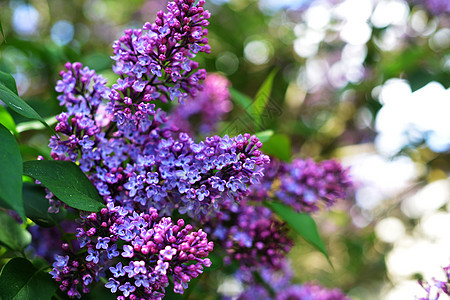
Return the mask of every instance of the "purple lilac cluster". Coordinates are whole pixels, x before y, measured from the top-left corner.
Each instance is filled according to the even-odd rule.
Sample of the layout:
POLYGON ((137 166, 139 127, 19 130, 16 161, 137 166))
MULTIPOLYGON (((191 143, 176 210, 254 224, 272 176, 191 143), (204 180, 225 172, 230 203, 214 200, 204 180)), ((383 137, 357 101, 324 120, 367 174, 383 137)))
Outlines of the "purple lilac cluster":
MULTIPOLYGON (((210 49, 207 38, 208 30, 203 27, 209 26, 210 13, 202 8, 206 1, 201 0, 194 6, 194 0, 175 0, 167 4, 167 12, 159 11, 154 24, 146 23, 142 29, 130 29, 125 31, 125 35, 113 44, 114 54, 112 58, 116 62, 112 70, 121 77, 113 87, 112 92, 112 97, 114 108, 122 111, 123 107, 138 106, 140 101, 147 102, 158 99, 164 101, 177 99, 181 102, 188 95, 194 95, 199 87, 199 81, 205 78, 207 72, 202 69, 198 70, 198 63, 191 59, 199 52, 209 53, 210 49)), ((127 122, 135 122, 127 118, 127 122)))
MULTIPOLYGON (((63 79, 58 84, 63 94, 59 97, 61 102, 68 107, 68 112, 58 115, 56 131, 67 136, 64 140, 55 136, 51 137, 52 158, 59 160, 75 160, 92 181, 106 201, 114 201, 130 209, 144 210, 154 206, 168 215, 175 209, 190 216, 204 217, 218 211, 224 202, 237 202, 248 193, 248 185, 258 183, 263 174, 263 166, 269 162, 269 158, 261 153, 262 143, 254 136, 246 134, 231 138, 214 136, 197 143, 186 133, 176 133, 169 124, 165 112, 148 103, 139 103, 136 113, 145 111, 147 117, 141 120, 138 127, 126 131, 128 127, 119 115, 123 111, 110 112, 97 100, 111 94, 107 88, 101 88, 104 83, 101 77, 79 63, 66 64, 67 71, 62 73, 63 79), (90 101, 95 95, 94 104, 90 101), (102 90, 101 95, 96 90, 102 90)), ((125 114, 123 120, 133 119, 125 114)))
POLYGON ((445 295, 450 296, 450 266, 443 267, 447 280, 445 281, 438 280, 434 278, 429 282, 419 281, 420 285, 425 289, 427 295, 423 297, 417 298, 420 300, 436 300, 440 298, 440 295, 445 295))
POLYGON ((340 163, 334 160, 328 160, 317 163, 310 159, 296 159, 290 163, 280 162, 272 158, 270 165, 265 169, 265 176, 260 184, 252 186, 251 199, 257 201, 261 201, 270 198, 275 198, 290 206, 299 212, 309 213, 317 211, 322 204, 328 207, 332 206, 338 199, 342 199, 346 197, 353 185, 348 173, 348 169, 344 169, 340 163))
MULTIPOLYGON (((77 237, 82 251, 76 254, 68 245, 64 245, 65 255, 57 256, 52 274, 69 296, 79 296, 78 286, 88 293, 90 283, 106 275, 109 280, 106 286, 121 299, 160 299, 172 275, 175 292, 182 293, 190 279, 197 277, 211 262, 205 258, 214 247, 202 230, 194 231, 180 219, 175 225, 170 218, 158 218, 172 214, 175 210, 190 217, 196 222, 210 221, 226 213, 222 211, 238 205, 249 193, 249 186, 260 182, 264 168, 271 160, 260 151, 262 144, 255 135, 245 134, 234 137, 211 136, 197 143, 186 133, 180 132, 169 120, 165 112, 151 101, 181 98, 194 95, 204 74, 191 59, 199 51, 209 52, 204 26, 208 25, 209 13, 202 8, 204 1, 181 0, 168 3, 168 13, 160 12, 155 23, 143 26, 147 33, 137 30, 130 30, 114 44, 114 71, 121 76, 111 88, 107 88, 105 79, 80 63, 67 63, 56 88, 60 104, 66 106, 67 112, 58 115, 56 130, 60 136, 53 136, 50 141, 53 159, 75 161, 93 183, 109 208, 97 213, 81 214, 81 225, 77 230, 77 237)), ((50 192, 51 211, 57 211, 59 202, 50 192)), ((262 223, 256 231, 260 235, 266 235, 262 223)), ((269 255, 274 245, 269 243, 266 250, 269 255)), ((255 236, 255 244, 260 238, 268 240, 266 236, 255 236)))
POLYGON ((89 293, 90 291, 88 286, 95 280, 98 273, 98 266, 92 262, 81 260, 74 254, 69 244, 67 243, 63 243, 62 248, 65 255, 54 255, 55 260, 52 271, 50 273, 55 280, 60 283, 59 287, 62 291, 66 292, 68 296, 72 298, 74 297, 81 298, 81 294, 78 289, 81 284, 83 293, 89 293))
POLYGON ((109 204, 107 209, 102 209, 100 213, 92 213, 83 217, 82 226, 77 229, 77 237, 81 243, 81 247, 87 249, 87 255, 84 259, 92 264, 96 272, 96 276, 104 272, 109 281, 105 286, 110 289, 112 293, 122 294, 125 298, 136 299, 135 297, 149 299, 158 299, 164 297, 164 289, 169 285, 169 274, 173 279, 175 292, 182 294, 189 281, 202 273, 204 267, 209 267, 211 263, 207 256, 213 249, 213 242, 208 242, 206 233, 201 230, 193 231, 192 225, 185 225, 184 220, 180 219, 174 224, 169 217, 159 218, 156 209, 150 209, 148 213, 140 213, 127 211, 122 207, 109 204))
MULTIPOLYGON (((315 283, 306 283, 301 285, 292 283, 293 270, 285 259, 281 264, 281 268, 277 270, 262 267, 259 271, 260 278, 257 281, 254 276, 246 270, 240 269, 235 275, 236 279, 244 284, 244 290, 237 296, 232 299, 245 300, 261 299, 268 300, 349 300, 350 298, 337 288, 329 289, 315 283)), ((224 299, 230 299, 225 297, 224 299)))
MULTIPOLYGON (((65 142, 53 137, 50 145, 54 159, 69 159, 79 162, 81 168, 93 182, 105 200, 119 203, 128 209, 144 210, 153 207, 163 210, 168 216, 175 209, 192 217, 204 217, 220 210, 223 203, 238 201, 248 193, 248 185, 258 183, 263 174, 263 166, 269 162, 269 158, 261 153, 262 143, 254 136, 246 134, 231 138, 215 136, 207 138, 199 143, 195 143, 187 134, 181 133, 174 137, 167 134, 175 135, 167 128, 163 128, 165 120, 155 115, 155 119, 147 131, 138 136, 141 143, 134 143, 123 137, 106 138, 104 131, 92 138, 80 138, 83 133, 69 137, 65 142), (59 152, 64 146, 66 153, 59 152)), ((65 120, 63 126, 76 133, 77 128, 65 120)), ((58 127, 62 122, 60 117, 58 127)))
POLYGON ((196 95, 195 98, 190 97, 186 100, 184 105, 177 106, 171 114, 170 118, 174 125, 185 132, 193 134, 209 134, 218 130, 217 126, 219 122, 223 120, 225 114, 232 110, 232 104, 230 100, 230 94, 228 88, 230 84, 227 78, 219 74, 208 74, 203 84, 203 90, 196 95))
POLYGON ((213 243, 207 241, 207 236, 202 230, 192 231, 192 225, 185 225, 182 219, 173 224, 170 218, 159 218, 158 214, 155 209, 150 209, 148 213, 127 212, 121 207, 115 207, 109 204, 107 209, 102 209, 100 213, 87 214, 83 216, 81 226, 76 229, 81 248, 87 249, 76 254, 73 248, 66 243, 63 244, 64 255, 55 255, 55 260, 51 274, 56 281, 60 283, 60 289, 67 292, 68 296, 81 298, 78 287, 82 288, 83 293, 89 293, 89 284, 99 280, 99 276, 105 276, 109 279, 105 286, 118 295, 118 299, 162 299, 169 282, 169 275, 173 280, 175 293, 183 293, 189 281, 203 272, 203 267, 210 267, 211 261, 206 257, 213 249, 213 243))
POLYGON ((217 235, 220 230, 226 229, 226 234, 223 240, 223 245, 226 250, 228 255, 227 260, 233 259, 239 262, 242 268, 254 270, 260 267, 270 268, 276 270, 281 268, 286 254, 293 245, 293 241, 287 237, 288 230, 284 223, 279 222, 268 208, 260 206, 256 206, 242 205, 234 215, 234 224, 226 226, 216 227, 215 234, 217 235))

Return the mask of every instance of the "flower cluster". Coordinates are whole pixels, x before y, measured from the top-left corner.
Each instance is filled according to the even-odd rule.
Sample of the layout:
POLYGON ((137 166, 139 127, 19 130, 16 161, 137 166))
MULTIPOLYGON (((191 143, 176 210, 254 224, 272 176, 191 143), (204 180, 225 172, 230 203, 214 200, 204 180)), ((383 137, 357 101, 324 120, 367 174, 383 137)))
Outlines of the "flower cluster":
MULTIPOLYGON (((107 202, 111 199, 130 209, 144 210, 153 207, 164 210, 165 214, 170 215, 174 209, 193 217, 199 218, 218 211, 224 202, 237 202, 248 193, 248 185, 258 183, 263 174, 263 166, 269 162, 269 158, 261 153, 262 143, 254 136, 246 134, 231 138, 227 136, 212 136, 196 144, 187 133, 179 133, 177 137, 174 131, 168 127, 164 111, 150 109, 146 111, 153 113, 154 119, 149 121, 149 125, 133 132, 132 138, 118 134, 108 138, 105 133, 115 124, 116 120, 111 121, 106 113, 101 117, 101 112, 71 113, 93 122, 95 117, 109 121, 109 127, 91 136, 86 135, 83 128, 65 113, 58 116, 57 131, 64 134, 74 132, 65 141, 53 136, 50 145, 54 159, 78 161, 82 170, 87 174, 107 202)), ((81 97, 80 92, 76 92, 84 106, 88 106, 88 101, 81 97)), ((117 123, 118 129, 122 125, 117 123)))
MULTIPOLYGON (((207 36, 208 32, 205 28, 209 23, 210 13, 202 8, 206 1, 201 0, 194 6, 194 0, 176 0, 167 4, 167 12, 158 12, 155 24, 146 23, 142 29, 130 29, 125 31, 125 35, 113 44, 114 54, 112 58, 116 62, 112 70, 121 77, 113 87, 112 91, 115 108, 121 110, 125 107, 136 105, 141 101, 149 102, 156 99, 164 101, 168 99, 173 100, 177 98, 181 102, 188 95, 194 95, 199 87, 199 80, 204 79, 206 74, 205 70, 198 70, 198 63, 191 59, 199 52, 210 52, 207 36)), ((127 120, 131 122, 136 120, 127 120)))
POLYGON ((338 199, 342 199, 346 197, 352 187, 352 182, 348 174, 348 170, 343 168, 340 163, 334 160, 328 160, 317 163, 310 159, 296 159, 291 163, 278 162, 273 158, 271 164, 266 168, 264 177, 261 184, 252 186, 251 199, 257 201, 261 201, 270 198, 275 198, 294 208, 296 211, 308 213, 317 211, 322 203, 327 207, 333 205, 338 199))
POLYGON ((422 300, 432 300, 439 299, 441 295, 445 295, 450 296, 450 266, 443 267, 447 280, 445 281, 438 280, 434 278, 429 282, 419 281, 420 285, 424 288, 427 294, 426 296, 417 299, 422 300))
POLYGON ((281 268, 278 270, 263 267, 258 271, 259 276, 255 280, 255 277, 249 270, 241 269, 234 274, 236 280, 243 285, 243 290, 237 295, 223 297, 222 299, 227 300, 231 299, 246 300, 260 299, 269 300, 347 300, 351 299, 338 289, 329 289, 314 283, 306 283, 301 285, 292 283, 293 271, 286 259, 281 262, 281 268))
MULTIPOLYGON (((228 213, 223 212, 241 202, 249 193, 249 186, 259 183, 269 158, 260 151, 262 144, 255 135, 245 134, 234 137, 211 136, 197 143, 186 133, 181 132, 172 124, 164 111, 157 107, 152 101, 191 97, 201 88, 199 81, 204 78, 203 73, 192 59, 198 51, 209 51, 204 26, 208 25, 209 13, 202 8, 204 1, 178 0, 168 3, 168 13, 159 12, 155 24, 145 24, 144 29, 150 31, 128 30, 114 45, 114 71, 121 76, 111 88, 107 88, 105 79, 80 63, 67 63, 56 88, 60 104, 66 106, 67 111, 57 116, 56 136, 50 139, 51 154, 54 160, 69 160, 77 163, 94 185, 108 206, 99 213, 81 214, 81 226, 77 228, 77 236, 81 249, 79 253, 67 250, 65 255, 56 257, 52 274, 70 296, 79 296, 78 286, 86 293, 90 283, 106 275, 109 281, 106 286, 113 293, 119 294, 118 299, 131 298, 162 299, 171 274, 175 292, 182 293, 191 279, 196 277, 212 263, 206 257, 214 247, 202 230, 195 231, 180 218, 175 225, 170 218, 160 218, 177 212, 188 215, 197 225, 228 213)), ((255 230, 255 243, 261 239, 269 241, 266 236, 265 224, 260 223, 255 230)), ((269 250, 275 246, 269 243, 259 249, 266 252, 265 261, 273 260, 269 250)), ((57 211, 59 201, 49 192, 47 196, 50 200, 52 211, 57 211)), ((224 98, 222 89, 216 98, 224 98)))
POLYGON ((164 297, 164 288, 168 286, 170 274, 173 279, 175 292, 182 293, 191 279, 196 277, 203 272, 203 267, 209 267, 211 263, 207 256, 213 249, 213 243, 208 241, 206 235, 202 230, 194 231, 191 225, 186 225, 181 218, 174 224, 170 218, 159 218, 156 209, 150 209, 148 213, 141 213, 126 211, 122 206, 114 206, 111 202, 106 209, 102 209, 100 213, 92 213, 83 217, 82 226, 77 229, 77 237, 82 247, 87 249, 85 260, 97 267, 96 275, 102 272, 109 276, 108 282, 105 286, 110 289, 112 293, 120 293, 125 297, 132 299, 136 297, 156 299, 164 297))
POLYGON ((287 237, 287 229, 284 224, 278 221, 270 210, 265 207, 257 206, 242 205, 237 212, 233 214, 234 220, 233 225, 229 224, 228 228, 224 226, 217 226, 214 232, 215 235, 224 234, 219 231, 227 230, 222 243, 228 254, 227 260, 233 259, 239 262, 242 268, 254 270, 260 267, 275 269, 281 268, 285 255, 293 245, 293 241, 287 237))
POLYGON ((105 86, 106 81, 101 75, 97 75, 94 71, 86 67, 83 67, 81 63, 65 63, 66 71, 60 73, 62 80, 59 80, 55 89, 62 94, 58 96, 59 103, 67 108, 67 112, 63 112, 56 117, 58 122, 55 128, 56 131, 66 136, 67 140, 62 140, 57 136, 52 136, 49 145, 52 150, 52 158, 61 160, 64 159, 76 160, 79 154, 79 149, 92 149, 94 145, 93 139, 100 133, 101 129, 109 124, 108 114, 103 113, 106 107, 102 101, 108 97, 110 90, 105 86))
POLYGON ((66 255, 55 255, 55 260, 52 271, 50 273, 55 280, 60 283, 59 288, 63 291, 67 292, 67 295, 72 298, 74 297, 81 298, 81 295, 78 288, 81 283, 83 293, 89 293, 90 291, 88 287, 91 284, 98 273, 98 267, 94 263, 81 260, 72 252, 68 243, 63 243, 62 247, 66 255))
POLYGON ((62 104, 68 107, 68 112, 58 115, 56 131, 68 137, 64 140, 55 136, 51 137, 52 158, 59 160, 68 160, 77 161, 82 169, 93 182, 104 199, 112 199, 129 208, 147 209, 151 207, 163 209, 168 216, 175 209, 193 216, 203 217, 220 209, 222 203, 231 201, 235 202, 247 194, 247 185, 258 183, 263 174, 263 165, 269 163, 269 158, 261 153, 262 143, 254 136, 246 134, 231 138, 214 136, 195 144, 187 133, 177 134, 171 127, 164 111, 155 108, 154 104, 140 103, 136 109, 135 118, 140 111, 145 117, 130 127, 126 120, 134 119, 126 114, 129 108, 112 113, 101 103, 101 99, 112 94, 104 85, 104 80, 94 72, 78 63, 66 64, 67 71, 62 73, 63 79, 58 82, 57 90, 63 93, 59 98, 62 104), (118 131, 107 136, 117 126, 118 131))
POLYGON ((190 97, 186 100, 184 105, 177 106, 171 114, 170 118, 174 125, 186 132, 191 133, 208 134, 216 131, 218 123, 223 119, 224 115, 232 109, 232 104, 230 100, 230 94, 228 90, 230 83, 226 78, 218 74, 208 74, 203 84, 204 85, 203 90, 196 95, 195 98, 190 97))
MULTIPOLYGON (((347 300, 351 299, 338 289, 329 289, 314 283, 306 283, 301 285, 292 283, 293 272, 287 260, 282 260, 279 271, 264 267, 259 270, 259 277, 256 281, 254 276, 247 270, 241 269, 235 273, 235 278, 244 285, 244 290, 238 295, 232 299, 245 300, 261 299, 268 300, 347 300)), ((229 300, 228 296, 223 299, 229 300)))

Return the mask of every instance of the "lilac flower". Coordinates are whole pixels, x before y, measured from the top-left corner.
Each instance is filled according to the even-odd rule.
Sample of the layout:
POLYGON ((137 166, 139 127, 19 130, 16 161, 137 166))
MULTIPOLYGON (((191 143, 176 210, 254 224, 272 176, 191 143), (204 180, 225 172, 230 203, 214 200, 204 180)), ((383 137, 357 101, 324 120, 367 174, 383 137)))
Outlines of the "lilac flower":
POLYGON ((134 276, 135 280, 135 284, 137 288, 138 287, 142 286, 148 288, 150 285, 149 280, 148 280, 146 275, 140 274, 142 275, 138 275, 134 276))
POLYGON ((87 286, 88 285, 93 281, 93 279, 91 275, 89 274, 87 274, 82 277, 83 283, 83 285, 87 286))
POLYGON ((126 257, 130 258, 134 256, 134 251, 132 246, 128 245, 124 245, 123 248, 124 252, 122 252, 122 256, 125 257, 126 257))
POLYGON ((155 269, 156 272, 163 275, 166 275, 168 267, 169 267, 169 263, 167 262, 163 262, 162 260, 158 260, 157 263, 157 265, 155 269))
POLYGON ((55 260, 57 260, 53 263, 53 267, 57 268, 61 268, 67 266, 67 264, 69 260, 69 256, 67 255, 65 256, 55 255, 55 260))
POLYGON ((172 258, 176 253, 177 252, 176 249, 169 247, 171 246, 166 246, 165 249, 160 251, 160 257, 164 260, 171 260, 172 258))
POLYGON ((117 267, 110 267, 109 269, 113 274, 113 276, 117 278, 118 277, 125 275, 125 272, 122 267, 122 263, 120 262, 115 266, 117 267))
POLYGON ((110 238, 108 237, 98 237, 98 241, 96 245, 96 249, 108 249, 108 243, 110 242, 110 238))
POLYGON ((119 252, 117 250, 117 244, 114 244, 110 246, 106 249, 107 251, 106 250, 108 258, 109 259, 113 259, 115 257, 119 256, 119 252))
POLYGON ((255 184, 251 186, 251 200, 262 201, 270 197, 269 194, 273 194, 276 198, 300 212, 313 212, 318 210, 322 204, 328 207, 333 205, 337 200, 346 198, 353 186, 352 182, 348 174, 348 170, 343 168, 337 161, 332 160, 324 161, 317 163, 310 159, 297 159, 290 163, 279 162, 273 158, 271 163, 265 171, 265 175, 260 184, 255 184), (272 190, 272 185, 275 180, 279 183, 276 190, 272 190))
POLYGON ((63 256, 55 256, 56 260, 50 273, 55 280, 61 283, 59 287, 62 291, 66 291, 69 297, 75 297, 80 298, 81 296, 77 289, 80 283, 84 293, 88 293, 89 289, 88 287, 96 277, 99 271, 98 266, 91 262, 88 263, 82 260, 78 260, 69 250, 69 246, 67 243, 63 243, 63 251, 67 254, 63 256))
MULTIPOLYGON (((77 285, 83 277, 83 292, 88 292, 89 277, 97 281, 102 275, 110 279, 106 286, 121 299, 125 297, 162 298, 171 277, 175 292, 182 293, 192 278, 198 277, 212 263, 207 257, 214 247, 203 230, 195 230, 181 219, 174 223, 171 218, 159 218, 163 215, 170 215, 176 210, 189 216, 198 223, 225 216, 248 196, 252 178, 259 178, 270 159, 260 151, 262 144, 256 137, 246 134, 235 137, 212 136, 196 144, 190 134, 179 132, 162 109, 156 107, 153 101, 181 100, 188 96, 194 98, 206 73, 192 60, 197 52, 210 52, 206 37, 209 13, 203 9, 204 1, 179 0, 167 3, 167 13, 159 12, 154 24, 146 23, 143 28, 126 30, 124 35, 113 44, 114 72, 121 77, 108 89, 104 79, 79 63, 67 64, 57 88, 60 102, 68 111, 59 115, 56 130, 62 138, 51 137, 52 159, 75 161, 94 185, 108 207, 96 213, 81 213, 77 237, 81 245, 87 248, 87 255, 83 251, 77 255, 71 252, 67 261, 58 258, 52 271, 55 280, 68 280, 70 287, 63 283, 60 288, 72 296, 77 296, 77 285), (67 275, 65 269, 72 261, 76 265, 67 275)), ((271 243, 279 242, 282 247, 289 243, 284 238, 264 236, 271 230, 261 226, 273 224, 269 223, 255 222, 254 236, 244 243, 238 225, 226 235, 231 244, 237 244, 236 251, 228 253, 232 258, 245 259, 256 246, 259 252, 254 256, 273 262, 281 254, 275 250, 274 259, 267 258, 274 247, 271 243), (259 245, 267 240, 268 247, 259 245), (241 250, 243 244, 252 246, 241 250)), ((243 218, 234 217, 241 222, 252 213, 242 208, 243 218)), ((227 86, 221 82, 221 89, 224 94, 227 86)), ((58 201, 49 193, 50 201, 58 201)))
POLYGON ((126 284, 120 286, 119 289, 120 290, 122 291, 124 296, 127 297, 133 292, 136 290, 136 287, 128 282, 124 283, 126 284))
POLYGON ((138 273, 146 274, 147 272, 147 270, 145 266, 145 262, 143 261, 135 261, 133 262, 134 266, 134 270, 135 274, 140 274, 138 273))
POLYGON ((88 251, 88 256, 86 257, 86 261, 91 261, 96 264, 98 264, 99 260, 99 252, 93 249, 94 248, 89 248, 88 251))
POLYGON ((106 287, 111 290, 112 293, 116 293, 118 288, 120 284, 118 281, 113 278, 109 278, 109 282, 105 284, 105 288, 106 287))

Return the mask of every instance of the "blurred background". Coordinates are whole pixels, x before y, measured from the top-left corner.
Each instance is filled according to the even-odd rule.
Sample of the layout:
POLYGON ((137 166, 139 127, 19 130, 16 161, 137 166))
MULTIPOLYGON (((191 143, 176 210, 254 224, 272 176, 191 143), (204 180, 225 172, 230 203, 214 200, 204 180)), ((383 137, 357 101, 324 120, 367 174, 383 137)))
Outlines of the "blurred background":
MULTIPOLYGON (((233 89, 252 98, 271 71, 277 72, 268 107, 257 129, 248 118, 245 105, 232 98, 233 108, 221 125, 218 133, 226 133, 231 127, 254 132, 268 130, 288 135, 295 157, 310 157, 319 160, 335 157, 351 168, 351 173, 356 184, 355 198, 340 202, 331 210, 313 215, 319 225, 334 267, 334 271, 324 257, 300 240, 290 254, 296 273, 296 283, 314 280, 328 287, 340 287, 354 299, 411 299, 424 294, 416 279, 445 278, 442 268, 450 263, 450 91, 450 0, 258 0, 209 0, 206 4, 212 15, 209 31, 211 54, 199 56, 198 61, 209 72, 218 72, 228 77, 233 89)), ((165 7, 166 0, 132 0, 126 1, 100 0, 1 0, 0 5, 0 19, 4 34, 0 38, 0 70, 12 73, 17 82, 20 95, 43 116, 51 121, 53 116, 61 111, 53 88, 66 61, 79 61, 98 71, 112 83, 116 78, 111 69, 111 44, 128 27, 140 28, 144 22, 153 20, 157 11, 165 7)), ((38 155, 49 156, 48 132, 32 126, 23 118, 12 113, 22 137, 22 153, 32 160, 38 155)), ((0 105, 0 114, 6 109, 0 105)))

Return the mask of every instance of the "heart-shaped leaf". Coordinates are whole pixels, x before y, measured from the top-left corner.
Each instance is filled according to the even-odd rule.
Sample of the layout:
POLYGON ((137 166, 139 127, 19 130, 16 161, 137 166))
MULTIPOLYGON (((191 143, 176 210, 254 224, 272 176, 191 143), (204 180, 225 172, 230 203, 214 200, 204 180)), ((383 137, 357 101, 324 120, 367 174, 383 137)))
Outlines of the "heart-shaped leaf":
POLYGON ((22 160, 18 144, 14 137, 6 127, 0 124, 0 167, 2 171, 0 173, 0 192, 1 204, 7 208, 15 210, 25 221, 25 215, 22 200, 22 160))
POLYGON ((23 258, 17 257, 12 259, 4 266, 0 275, 0 299, 25 300, 49 300, 54 294, 57 288, 57 284, 48 273, 37 269, 31 262, 23 258))
POLYGON ((90 211, 94 212, 106 207, 103 203, 103 199, 100 197, 96 188, 76 164, 72 162, 66 161, 51 161, 42 160, 40 161, 28 161, 23 164, 24 174, 30 176, 39 181, 46 187, 59 199, 68 205, 74 208, 86 211, 90 211))

